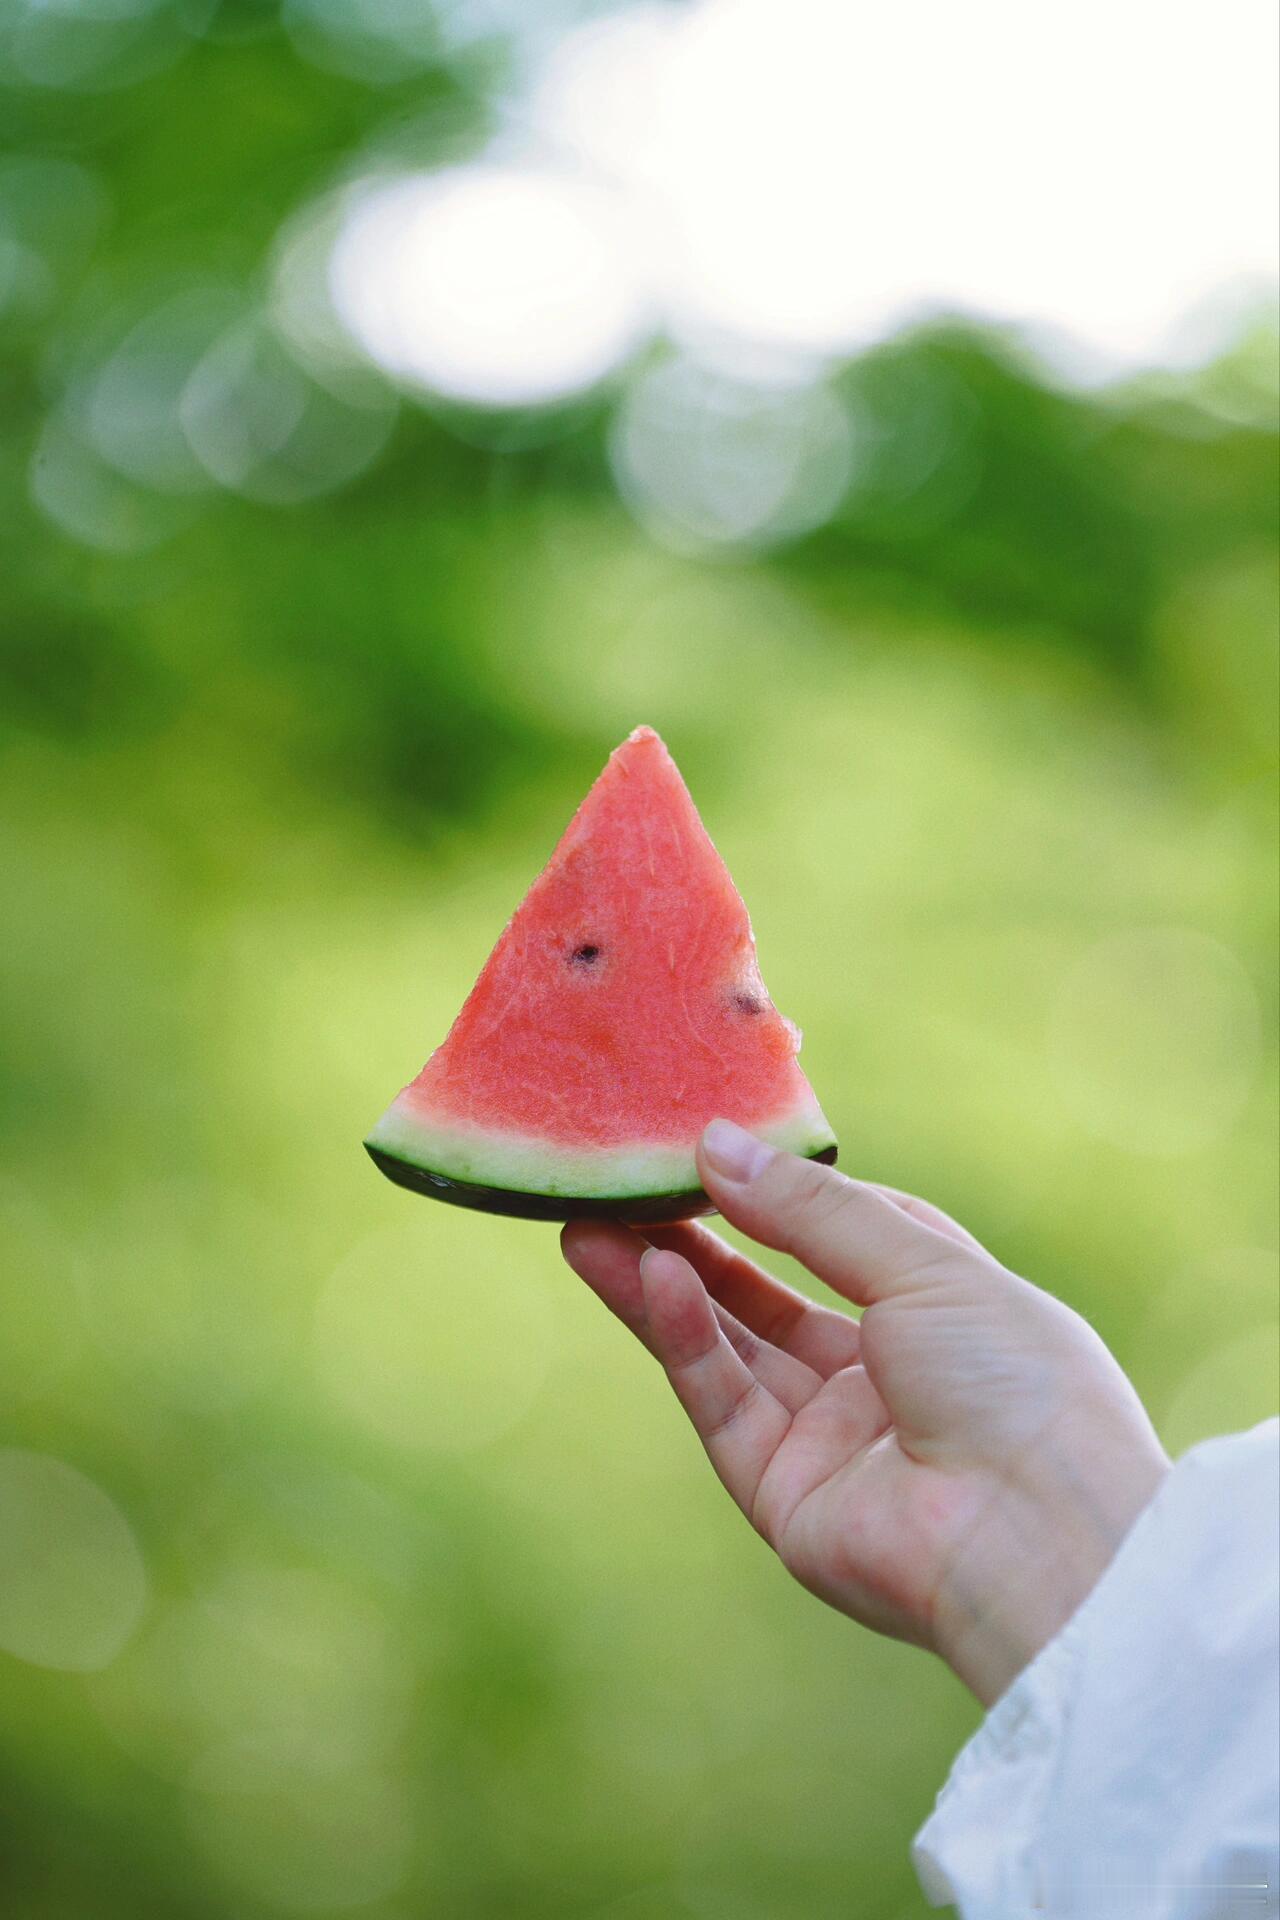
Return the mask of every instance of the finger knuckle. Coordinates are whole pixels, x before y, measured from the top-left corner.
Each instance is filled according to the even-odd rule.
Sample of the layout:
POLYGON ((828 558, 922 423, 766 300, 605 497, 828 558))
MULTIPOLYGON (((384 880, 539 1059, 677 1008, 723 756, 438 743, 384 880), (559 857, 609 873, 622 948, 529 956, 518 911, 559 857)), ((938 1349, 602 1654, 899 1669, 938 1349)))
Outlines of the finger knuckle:
POLYGON ((721 1321, 722 1329, 729 1344, 748 1367, 758 1358, 760 1351, 760 1341, 751 1331, 741 1324, 726 1320, 721 1321))
POLYGON ((724 1408, 705 1428, 703 1438, 708 1443, 722 1436, 742 1418, 760 1390, 758 1382, 753 1379, 744 1383, 724 1408))
POLYGON ((844 1176, 806 1161, 796 1181, 790 1210, 793 1230, 806 1238, 816 1234, 826 1236, 836 1224, 845 1224, 856 1207, 858 1189, 844 1176))

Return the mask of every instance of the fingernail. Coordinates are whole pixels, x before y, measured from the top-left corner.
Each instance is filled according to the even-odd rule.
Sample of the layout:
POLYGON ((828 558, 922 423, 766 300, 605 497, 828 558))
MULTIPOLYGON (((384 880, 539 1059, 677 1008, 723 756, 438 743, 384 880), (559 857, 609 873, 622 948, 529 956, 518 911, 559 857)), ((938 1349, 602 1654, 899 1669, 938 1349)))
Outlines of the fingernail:
POLYGON ((725 1178, 738 1183, 747 1183, 758 1177, 774 1158, 774 1149, 737 1125, 724 1119, 715 1119, 705 1129, 702 1138, 704 1152, 713 1169, 725 1178))

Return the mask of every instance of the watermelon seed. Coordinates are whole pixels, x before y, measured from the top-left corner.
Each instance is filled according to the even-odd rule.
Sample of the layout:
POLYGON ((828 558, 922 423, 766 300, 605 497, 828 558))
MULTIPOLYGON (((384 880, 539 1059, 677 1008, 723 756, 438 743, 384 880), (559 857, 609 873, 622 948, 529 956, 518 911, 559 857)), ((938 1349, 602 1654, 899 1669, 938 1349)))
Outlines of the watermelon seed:
POLYGON ((745 990, 736 990, 733 995, 733 1001, 738 1010, 746 1014, 753 1015, 759 1014, 763 1010, 761 1002, 754 996, 745 990))
POLYGON ((600 956, 600 947, 595 944, 587 943, 576 948, 571 957, 573 963, 589 966, 593 965, 600 956))

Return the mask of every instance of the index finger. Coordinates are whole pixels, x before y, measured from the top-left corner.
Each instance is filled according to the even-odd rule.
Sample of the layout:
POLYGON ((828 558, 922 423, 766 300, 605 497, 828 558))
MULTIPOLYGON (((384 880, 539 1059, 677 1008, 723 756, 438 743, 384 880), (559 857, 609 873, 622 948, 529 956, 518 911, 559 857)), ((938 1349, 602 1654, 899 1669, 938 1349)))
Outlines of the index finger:
POLYGON ((698 1147, 698 1167, 705 1189, 727 1219, 762 1244, 790 1253, 845 1297, 863 1305, 910 1290, 941 1265, 969 1259, 968 1249, 865 1184, 851 1179, 830 1167, 774 1148, 730 1122, 716 1119, 706 1128, 698 1147))

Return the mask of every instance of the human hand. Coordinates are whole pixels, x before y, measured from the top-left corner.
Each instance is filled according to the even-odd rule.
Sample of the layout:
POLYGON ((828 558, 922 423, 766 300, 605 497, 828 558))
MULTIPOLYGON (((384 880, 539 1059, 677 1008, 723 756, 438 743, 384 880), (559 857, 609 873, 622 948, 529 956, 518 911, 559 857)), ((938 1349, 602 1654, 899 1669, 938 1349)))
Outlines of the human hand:
POLYGON ((861 1623, 936 1651, 988 1705, 1079 1606, 1170 1466, 1133 1388, 1098 1336, 1077 1313, 1004 1268, 957 1224, 927 1203, 770 1148, 727 1122, 714 1121, 699 1144, 698 1166, 706 1191, 726 1219, 763 1245, 787 1252, 864 1311, 860 1321, 807 1300, 696 1223, 635 1231, 595 1221, 569 1222, 561 1238, 566 1260, 663 1365, 723 1484, 800 1583, 861 1623))

